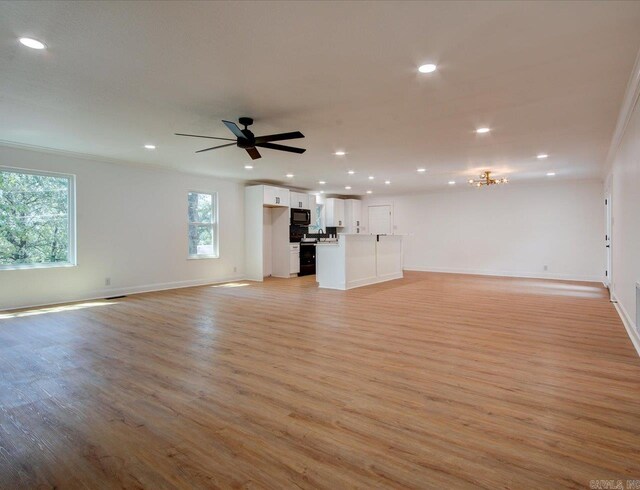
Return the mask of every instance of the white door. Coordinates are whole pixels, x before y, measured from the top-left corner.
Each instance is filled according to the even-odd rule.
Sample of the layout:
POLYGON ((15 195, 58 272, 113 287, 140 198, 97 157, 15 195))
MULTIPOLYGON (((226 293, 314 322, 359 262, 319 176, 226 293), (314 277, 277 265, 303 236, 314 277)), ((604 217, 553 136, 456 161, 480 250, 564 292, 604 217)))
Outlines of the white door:
POLYGON ((391 221, 391 205, 376 205, 374 206, 369 206, 368 209, 369 233, 377 235, 391 235, 392 226, 391 221))
POLYGON ((605 240, 606 260, 605 283, 610 288, 612 277, 612 251, 611 247, 612 227, 612 208, 611 195, 609 194, 605 200, 605 211, 606 223, 605 240))

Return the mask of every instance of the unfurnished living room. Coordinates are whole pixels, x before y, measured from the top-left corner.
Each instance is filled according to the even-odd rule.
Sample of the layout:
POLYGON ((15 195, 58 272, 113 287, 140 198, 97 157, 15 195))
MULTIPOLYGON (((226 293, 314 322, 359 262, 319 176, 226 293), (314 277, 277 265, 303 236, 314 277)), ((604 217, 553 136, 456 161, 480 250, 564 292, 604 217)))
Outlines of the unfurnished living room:
POLYGON ((640 489, 640 1, 0 1, 0 489, 584 489, 640 489))

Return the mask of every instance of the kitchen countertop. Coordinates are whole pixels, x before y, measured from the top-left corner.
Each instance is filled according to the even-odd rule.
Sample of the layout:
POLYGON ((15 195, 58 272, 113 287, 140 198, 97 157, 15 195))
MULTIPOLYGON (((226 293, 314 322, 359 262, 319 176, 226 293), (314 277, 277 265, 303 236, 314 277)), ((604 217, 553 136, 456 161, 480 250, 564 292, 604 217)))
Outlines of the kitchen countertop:
MULTIPOLYGON (((365 237, 370 236, 375 237, 376 235, 369 234, 343 233, 338 233, 339 238, 340 236, 348 237, 365 237)), ((339 245, 339 239, 333 239, 330 241, 317 241, 317 245, 339 245)), ((396 234, 391 235, 378 235, 381 236, 398 237, 404 235, 396 234)))

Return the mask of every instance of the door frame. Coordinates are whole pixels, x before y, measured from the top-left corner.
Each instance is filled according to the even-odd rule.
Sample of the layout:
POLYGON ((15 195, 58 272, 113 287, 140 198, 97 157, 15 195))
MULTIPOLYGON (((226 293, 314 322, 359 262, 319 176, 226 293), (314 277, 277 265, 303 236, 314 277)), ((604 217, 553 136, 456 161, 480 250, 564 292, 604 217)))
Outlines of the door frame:
POLYGON ((612 236, 613 226, 612 203, 612 194, 610 190, 605 196, 605 268, 606 266, 604 283, 611 293, 612 285, 612 236))

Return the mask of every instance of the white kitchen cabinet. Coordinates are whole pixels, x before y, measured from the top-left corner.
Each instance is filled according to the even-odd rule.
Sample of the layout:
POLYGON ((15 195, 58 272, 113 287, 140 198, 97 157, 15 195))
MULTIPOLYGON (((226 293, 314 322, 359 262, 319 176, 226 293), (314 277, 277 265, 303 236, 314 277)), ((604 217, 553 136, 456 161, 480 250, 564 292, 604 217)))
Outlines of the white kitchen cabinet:
POLYGON ((345 227, 345 202, 343 199, 335 198, 327 198, 325 201, 325 227, 345 227))
POLYGON ((345 206, 345 229, 342 231, 345 233, 356 234, 360 234, 361 222, 361 216, 362 208, 360 200, 352 199, 346 199, 344 204, 345 206))
POLYGON ((290 274, 299 274, 300 270, 300 243, 290 243, 290 264, 289 270, 290 274))
POLYGON ((263 205, 267 206, 278 207, 289 207, 290 201, 290 193, 289 189, 264 185, 263 188, 263 205))
POLYGON ((314 197, 308 194, 291 191, 290 194, 290 207, 293 208, 308 210, 310 209, 310 197, 314 197))
POLYGON ((244 223, 245 227, 245 236, 252 238, 245 241, 245 275, 248 280, 262 281, 264 277, 271 276, 285 278, 290 277, 290 248, 289 244, 290 218, 290 211, 288 205, 288 189, 283 189, 271 186, 257 185, 245 187, 244 223))

